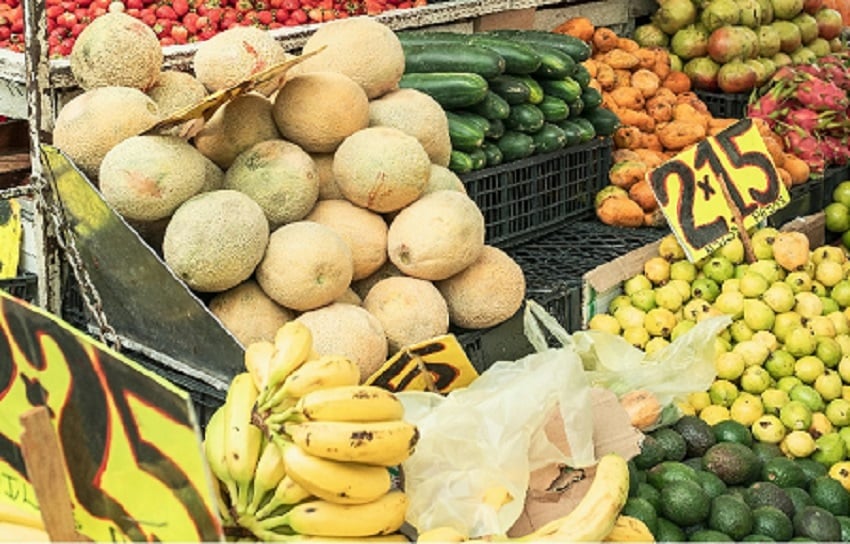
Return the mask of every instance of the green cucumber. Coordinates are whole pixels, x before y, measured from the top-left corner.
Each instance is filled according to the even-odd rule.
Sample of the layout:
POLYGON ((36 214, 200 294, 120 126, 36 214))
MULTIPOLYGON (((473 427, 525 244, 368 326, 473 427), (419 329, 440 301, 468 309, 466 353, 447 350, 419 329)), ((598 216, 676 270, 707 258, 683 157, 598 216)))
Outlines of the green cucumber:
POLYGON ((564 132, 566 140, 565 147, 570 147, 582 143, 582 138, 583 130, 571 120, 564 120, 557 123, 557 124, 564 132))
POLYGON ((498 30, 491 33, 495 35, 514 39, 533 46, 546 46, 555 48, 569 55, 577 62, 581 62, 589 58, 592 52, 589 44, 575 37, 563 34, 537 30, 498 30))
POLYGON ((472 161, 472 170, 479 170, 483 168, 487 165, 487 156, 484 150, 480 147, 467 153, 472 161))
POLYGON ((399 88, 413 88, 431 96, 445 109, 468 107, 484 99, 488 89, 488 83, 482 76, 472 73, 439 73, 418 73, 404 74, 399 82, 399 88))
POLYGON ((543 100, 544 95, 543 88, 537 80, 531 76, 525 75, 516 75, 515 77, 524 82, 529 88, 530 92, 528 100, 529 103, 537 105, 543 100))
POLYGON ((473 171, 473 160, 467 153, 452 149, 450 156, 450 160, 448 166, 449 169, 459 174, 467 173, 473 171))
POLYGON ((489 89, 500 96, 511 106, 528 102, 531 92, 528 86, 521 80, 511 75, 504 74, 488 80, 489 89))
POLYGON ((528 157, 534 153, 534 142, 532 137, 527 134, 515 131, 506 131, 504 135, 496 142, 502 154, 504 163, 528 157))
POLYGON ((602 96, 599 91, 592 87, 584 87, 580 96, 586 110, 596 108, 600 106, 602 102, 602 96))
POLYGON ((485 137, 490 139, 495 140, 501 137, 504 133, 506 129, 503 120, 497 119, 490 119, 489 122, 490 125, 488 131, 485 132, 485 137))
POLYGON ((591 77, 590 73, 585 66, 581 64, 577 64, 574 72, 571 76, 575 81, 579 83, 580 87, 583 89, 588 87, 592 78, 591 77))
POLYGON ((576 68, 576 63, 571 56, 553 47, 545 46, 536 46, 535 50, 541 58, 541 66, 532 74, 536 77, 544 79, 558 79, 572 75, 576 68))
POLYGON ((444 44, 436 43, 418 45, 409 45, 403 47, 405 59, 405 73, 432 73, 436 72, 453 73, 475 73, 485 78, 495 77, 505 71, 505 60, 493 50, 473 45, 457 44, 448 47, 444 44))
POLYGON ((480 147, 484 140, 484 130, 475 123, 468 120, 457 114, 447 111, 446 114, 448 122, 450 139, 453 149, 467 152, 480 147))
POLYGON ((584 112, 582 117, 590 122, 593 126, 597 135, 604 136, 609 136, 613 134, 620 125, 620 120, 616 114, 605 108, 597 107, 584 112))
POLYGON ((554 122, 563 120, 568 118, 570 113, 569 106, 562 100, 556 97, 548 95, 545 95, 542 101, 537 106, 544 115, 544 119, 548 122, 554 122))
POLYGON ((545 121, 542 111, 533 104, 520 104, 511 108, 509 116, 504 122, 507 129, 530 133, 540 130, 545 121))
POLYGON ((576 99, 568 103, 570 110, 570 117, 572 118, 579 117, 583 112, 585 107, 583 102, 579 96, 576 99))
POLYGON ((506 119, 509 113, 510 106, 506 100, 491 90, 488 89, 484 99, 468 108, 469 111, 476 113, 490 120, 497 119, 506 119))
POLYGON ((535 153, 543 153, 555 151, 564 148, 567 142, 567 138, 563 130, 555 124, 549 123, 544 123, 543 127, 538 131, 532 135, 535 146, 535 153))
POLYGON ((578 117, 571 120, 579 127, 579 129, 582 131, 581 138, 582 143, 589 141, 596 136, 596 131, 594 125, 587 119, 582 117, 578 117))
POLYGON ((486 133, 489 129, 489 120, 482 116, 472 112, 466 111, 452 111, 451 113, 476 126, 482 133, 486 133))
POLYGON ((468 41, 468 43, 490 49, 502 56, 505 62, 505 73, 514 74, 530 74, 535 72, 541 65, 541 61, 540 57, 533 48, 528 45, 515 41, 485 34, 472 34, 468 41))
POLYGON ((492 142, 485 141, 481 148, 486 156, 486 162, 487 166, 495 166, 501 164, 503 161, 503 154, 498 145, 492 142))
POLYGON ((570 77, 566 77, 559 80, 541 80, 540 84, 546 94, 562 99, 569 104, 575 100, 580 96, 582 89, 577 81, 570 77))

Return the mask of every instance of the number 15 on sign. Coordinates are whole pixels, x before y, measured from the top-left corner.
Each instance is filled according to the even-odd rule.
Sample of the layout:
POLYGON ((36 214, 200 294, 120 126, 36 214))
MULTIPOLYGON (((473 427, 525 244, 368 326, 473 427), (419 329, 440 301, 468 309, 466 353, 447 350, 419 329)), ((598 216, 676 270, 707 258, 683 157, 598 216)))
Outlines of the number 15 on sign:
POLYGON ((708 255, 738 235, 739 223, 746 229, 751 228, 788 203, 790 198, 763 140, 751 119, 744 119, 717 134, 680 153, 650 173, 650 184, 669 225, 691 261, 696 261, 708 255), (737 213, 744 220, 740 223, 735 220, 737 213))

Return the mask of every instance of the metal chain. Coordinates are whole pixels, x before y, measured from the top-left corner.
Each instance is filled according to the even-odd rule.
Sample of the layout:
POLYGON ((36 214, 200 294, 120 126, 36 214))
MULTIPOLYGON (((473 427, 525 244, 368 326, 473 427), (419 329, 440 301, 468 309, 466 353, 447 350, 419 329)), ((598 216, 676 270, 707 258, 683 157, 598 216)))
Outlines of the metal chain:
POLYGON ((7 200, 20 197, 31 196, 36 192, 32 184, 28 184, 2 189, 0 189, 0 200, 7 200))
POLYGON ((99 340, 117 351, 121 351, 121 346, 119 338, 114 328, 110 325, 103 309, 101 297, 89 274, 76 243, 75 237, 71 230, 64 210, 58 201, 58 189, 51 170, 46 168, 47 185, 50 189, 49 202, 45 190, 37 191, 36 205, 37 213, 44 213, 52 225, 57 243, 69 263, 86 307, 91 313, 97 323, 99 340))

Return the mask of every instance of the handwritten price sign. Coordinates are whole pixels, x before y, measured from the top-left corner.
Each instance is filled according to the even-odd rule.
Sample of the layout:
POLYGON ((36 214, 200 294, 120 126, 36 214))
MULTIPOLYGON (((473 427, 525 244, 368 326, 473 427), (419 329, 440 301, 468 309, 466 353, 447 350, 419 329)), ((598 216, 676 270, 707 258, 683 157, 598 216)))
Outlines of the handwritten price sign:
POLYGON ((20 302, 0 291, 0 501, 26 513, 38 513, 36 497, 28 478, 20 446, 22 427, 18 417, 34 406, 47 406, 66 460, 74 519, 79 533, 98 542, 163 541, 223 541, 210 479, 203 458, 197 423, 187 394, 42 310, 20 302))
POLYGON ((789 203, 790 198, 760 134, 751 119, 744 119, 717 134, 682 152, 653 170, 649 179, 651 187, 672 230, 692 262, 701 259, 739 235, 734 214, 740 213, 745 230, 751 228, 789 203))

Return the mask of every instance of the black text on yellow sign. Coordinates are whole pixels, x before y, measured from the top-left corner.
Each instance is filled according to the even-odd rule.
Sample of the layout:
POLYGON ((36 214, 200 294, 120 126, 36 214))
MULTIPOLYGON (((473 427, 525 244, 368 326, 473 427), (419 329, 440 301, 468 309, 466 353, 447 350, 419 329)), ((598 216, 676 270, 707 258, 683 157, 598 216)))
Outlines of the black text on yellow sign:
POLYGON ((373 375, 366 382, 394 392, 430 390, 441 393, 446 393, 452 390, 469 385, 479 375, 454 335, 448 334, 406 347, 392 357, 373 375))
POLYGON ((744 220, 744 228, 751 228, 787 204, 790 198, 760 134, 751 119, 744 119, 717 134, 682 152, 653 170, 650 175, 650 185, 673 232, 691 260, 696 262, 739 235, 730 203, 739 211, 744 220), (726 184, 731 202, 724 195, 722 183, 726 184))
POLYGON ((35 493, 28 481, 20 447, 21 425, 18 417, 33 406, 47 406, 65 456, 73 511, 78 533, 98 542, 161 541, 222 541, 222 532, 199 439, 199 433, 187 394, 39 309, 21 303, 0 291, 0 502, 10 503, 25 511, 37 512, 35 493))

